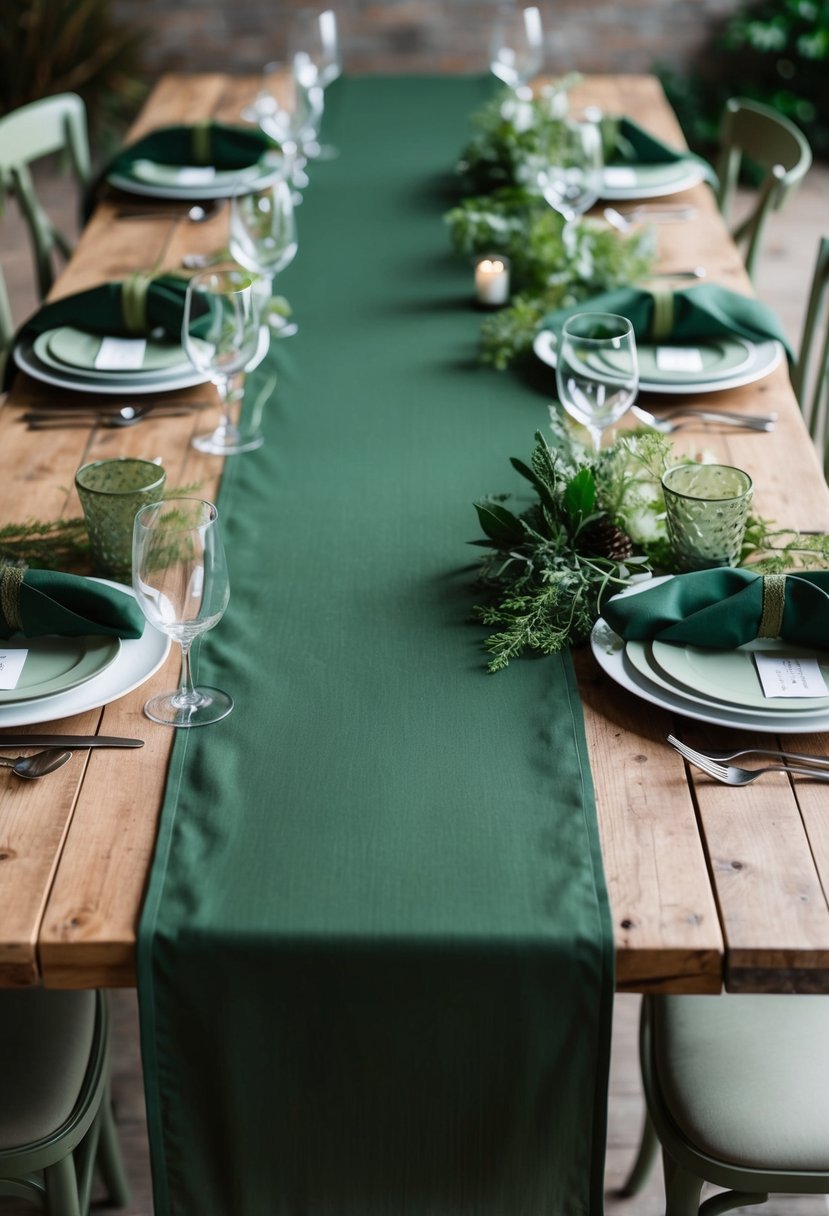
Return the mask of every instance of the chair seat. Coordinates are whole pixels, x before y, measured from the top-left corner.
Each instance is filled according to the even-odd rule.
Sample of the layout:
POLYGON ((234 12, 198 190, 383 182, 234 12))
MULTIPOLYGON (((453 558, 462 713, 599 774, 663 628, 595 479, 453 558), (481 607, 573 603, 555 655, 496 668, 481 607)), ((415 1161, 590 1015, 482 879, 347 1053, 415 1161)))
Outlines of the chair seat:
POLYGON ((829 996, 747 995, 663 997, 654 1002, 654 1048, 660 1093, 678 1129, 696 1148, 714 1158, 744 1167, 777 1171, 829 1171, 829 996))
POLYGON ((40 989, 5 990, 0 996, 0 1074, 3 1099, 0 1105, 0 1151, 40 1141, 62 1126, 75 1107, 90 1060, 96 1019, 96 996, 94 991, 44 991, 40 989))

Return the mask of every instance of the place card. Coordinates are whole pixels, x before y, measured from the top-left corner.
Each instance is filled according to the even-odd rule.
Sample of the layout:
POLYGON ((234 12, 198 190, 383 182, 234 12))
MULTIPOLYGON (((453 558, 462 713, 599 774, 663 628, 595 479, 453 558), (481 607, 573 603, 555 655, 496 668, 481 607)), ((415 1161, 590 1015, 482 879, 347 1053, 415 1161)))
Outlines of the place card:
POLYGON ((94 362, 95 369, 102 371, 118 371, 139 370, 143 368, 147 344, 146 339, 141 338, 131 339, 108 337, 104 337, 101 341, 99 349, 94 362))
POLYGON ((702 372, 704 369, 701 351, 697 348, 669 346, 656 348, 656 366, 660 371, 671 372, 702 372))
POLYGON ((829 690, 816 657, 798 657, 775 653, 754 652, 753 657, 765 696, 773 698, 815 698, 829 695, 829 690))
POLYGON ((637 175, 635 169, 624 167, 615 167, 611 166, 604 169, 603 174, 603 183, 605 188, 611 188, 616 189, 632 187, 637 184, 637 175))
POLYGON ((12 690, 16 688, 25 662, 28 655, 28 649, 8 649, 0 651, 0 689, 7 690, 12 690))
POLYGON ((214 166, 183 166, 176 171, 175 180, 177 185, 198 187, 211 184, 215 180, 216 170, 214 166))

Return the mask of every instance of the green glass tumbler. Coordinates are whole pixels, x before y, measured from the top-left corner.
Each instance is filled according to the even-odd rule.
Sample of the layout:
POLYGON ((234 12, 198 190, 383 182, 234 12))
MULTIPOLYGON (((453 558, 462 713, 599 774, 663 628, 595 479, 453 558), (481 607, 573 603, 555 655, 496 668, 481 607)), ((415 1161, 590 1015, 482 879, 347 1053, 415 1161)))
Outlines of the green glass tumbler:
POLYGON ((740 556, 752 493, 752 481, 748 474, 736 467, 716 464, 681 464, 668 469, 662 477, 668 537, 676 567, 681 572, 736 565, 740 556))
POLYGON ((131 583, 133 525, 136 513, 146 505, 160 501, 164 494, 166 473, 157 463, 135 458, 113 458, 93 462, 78 469, 75 480, 86 523, 94 572, 117 581, 131 583))

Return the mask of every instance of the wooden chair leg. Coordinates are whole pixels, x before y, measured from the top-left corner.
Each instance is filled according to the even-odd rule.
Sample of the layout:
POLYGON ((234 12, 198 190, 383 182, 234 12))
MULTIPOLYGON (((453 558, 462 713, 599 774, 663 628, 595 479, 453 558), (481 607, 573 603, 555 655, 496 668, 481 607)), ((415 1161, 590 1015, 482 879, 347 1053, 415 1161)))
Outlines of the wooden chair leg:
POLYGON ((74 1161, 71 1153, 44 1170, 45 1188, 45 1205, 48 1216, 82 1216, 74 1161))
POLYGON ((130 1191, 121 1155, 119 1141, 110 1099, 108 1092, 104 1098, 100 1113, 100 1137, 98 1146, 97 1165, 107 1190, 111 1204, 118 1207, 127 1207, 130 1201, 130 1191))
POLYGON ((619 1191, 620 1197, 629 1198, 639 1193, 644 1186, 656 1161, 659 1149, 659 1142, 652 1122, 646 1110, 644 1118, 639 1147, 636 1159, 628 1176, 619 1191))

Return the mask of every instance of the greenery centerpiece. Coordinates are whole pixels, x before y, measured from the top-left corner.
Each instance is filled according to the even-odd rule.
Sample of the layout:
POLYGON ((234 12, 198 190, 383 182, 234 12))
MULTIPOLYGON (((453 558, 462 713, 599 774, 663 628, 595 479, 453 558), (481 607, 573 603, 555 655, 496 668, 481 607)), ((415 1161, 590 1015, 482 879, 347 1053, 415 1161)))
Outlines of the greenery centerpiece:
POLYGON ((535 180, 541 157, 549 155, 561 123, 561 99, 574 78, 569 78, 531 100, 518 101, 509 93, 490 100, 474 117, 476 133, 458 161, 457 172, 467 195, 445 215, 455 251, 470 258, 496 251, 510 257, 514 293, 510 306, 488 316, 482 325, 482 359, 500 370, 529 349, 545 313, 577 303, 603 291, 643 279, 652 269, 655 253, 652 231, 643 228, 625 236, 601 221, 587 218, 569 223, 543 200, 535 180))
MULTIPOLYGON (((665 526, 661 478, 666 468, 679 462, 667 437, 651 431, 629 430, 597 454, 587 449, 556 413, 552 417, 552 444, 538 431, 529 463, 512 457, 511 465, 529 485, 528 497, 508 506, 511 495, 491 495, 474 504, 484 536, 471 542, 487 550, 477 573, 482 602, 473 610, 475 618, 494 630, 486 640, 490 671, 498 671, 526 652, 550 654, 587 640, 607 598, 653 572, 674 572, 665 526)), ((749 519, 740 562, 763 574, 829 564, 829 536, 781 530, 753 514, 749 519)))

